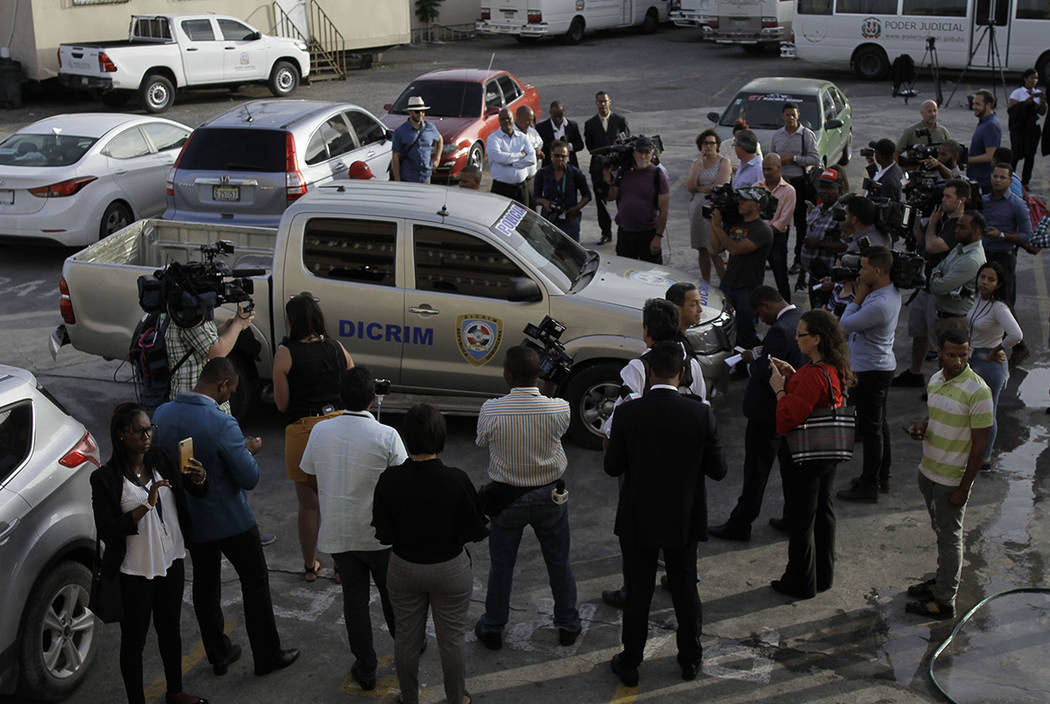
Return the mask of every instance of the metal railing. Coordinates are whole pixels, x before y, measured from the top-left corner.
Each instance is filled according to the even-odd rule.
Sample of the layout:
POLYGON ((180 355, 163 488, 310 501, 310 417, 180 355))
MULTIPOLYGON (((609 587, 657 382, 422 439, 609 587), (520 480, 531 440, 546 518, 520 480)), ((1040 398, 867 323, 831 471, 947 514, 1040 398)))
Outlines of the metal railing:
POLYGON ((275 0, 272 4, 273 17, 272 22, 274 33, 278 36, 298 39, 307 44, 311 55, 311 76, 314 80, 335 79, 345 80, 347 75, 346 52, 346 41, 317 0, 309 0, 307 8, 309 25, 308 30, 311 36, 307 36, 275 0))
POLYGON ((411 30, 411 43, 415 44, 463 40, 473 38, 475 33, 474 28, 474 23, 464 23, 466 24, 450 25, 433 24, 415 28, 411 30))

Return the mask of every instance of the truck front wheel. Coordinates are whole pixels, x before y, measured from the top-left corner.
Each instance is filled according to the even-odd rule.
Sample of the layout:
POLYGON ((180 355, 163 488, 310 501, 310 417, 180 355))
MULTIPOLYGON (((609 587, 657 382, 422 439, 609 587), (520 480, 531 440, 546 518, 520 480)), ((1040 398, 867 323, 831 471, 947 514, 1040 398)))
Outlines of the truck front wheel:
POLYGON ((622 384, 620 373, 623 364, 615 363, 601 363, 585 368, 569 380, 565 395, 570 405, 571 417, 569 435, 579 446, 591 449, 600 449, 604 436, 602 426, 611 413, 622 384))
POLYGON ((279 97, 283 97, 289 95, 297 88, 299 81, 299 73, 293 65, 286 61, 278 61, 273 66, 268 83, 269 89, 274 96, 279 97))
POLYGON ((140 94, 147 112, 154 114, 164 112, 170 108, 174 100, 174 86, 170 80, 161 74, 149 74, 143 81, 140 87, 140 94))

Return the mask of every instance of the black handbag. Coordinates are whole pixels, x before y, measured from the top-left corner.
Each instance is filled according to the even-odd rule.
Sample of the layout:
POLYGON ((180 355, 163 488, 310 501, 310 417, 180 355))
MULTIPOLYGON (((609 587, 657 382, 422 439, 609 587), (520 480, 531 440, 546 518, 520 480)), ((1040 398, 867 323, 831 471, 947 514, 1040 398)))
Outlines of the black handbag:
POLYGON ((103 567, 101 556, 100 540, 96 537, 95 550, 95 559, 88 607, 94 615, 104 623, 112 623, 119 622, 122 617, 122 597, 119 579, 119 573, 112 576, 106 576, 103 567))
POLYGON ((828 384, 830 403, 828 407, 815 409, 805 421, 787 432, 786 437, 793 462, 797 464, 810 461, 827 461, 842 462, 852 459, 855 442, 855 408, 835 403, 833 386, 826 370, 819 365, 814 365, 822 372, 828 384))

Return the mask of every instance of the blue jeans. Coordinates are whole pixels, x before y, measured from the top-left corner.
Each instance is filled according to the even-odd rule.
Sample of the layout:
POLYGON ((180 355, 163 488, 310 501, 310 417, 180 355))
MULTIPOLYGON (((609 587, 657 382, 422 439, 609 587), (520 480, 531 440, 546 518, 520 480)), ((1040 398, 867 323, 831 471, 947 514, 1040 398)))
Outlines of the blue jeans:
POLYGON ((536 534, 547 568, 554 604, 554 626, 575 632, 582 628, 576 606, 577 592, 575 579, 569 562, 570 536, 567 504, 557 505, 551 499, 551 484, 526 493, 511 504, 491 521, 489 541, 490 565, 485 612, 481 618, 482 632, 501 632, 509 619, 509 606, 515 562, 524 527, 530 525, 536 534))
POLYGON ((1001 392, 1005 387, 1009 377, 1008 361, 998 362, 991 362, 986 359, 990 352, 990 348, 974 348, 969 363, 971 367, 990 387, 993 403, 993 423, 984 459, 985 464, 990 460, 997 433, 997 412, 998 400, 1001 392))
POLYGON ((561 218, 551 221, 567 235, 576 242, 580 242, 580 233, 582 216, 578 215, 573 219, 561 218))

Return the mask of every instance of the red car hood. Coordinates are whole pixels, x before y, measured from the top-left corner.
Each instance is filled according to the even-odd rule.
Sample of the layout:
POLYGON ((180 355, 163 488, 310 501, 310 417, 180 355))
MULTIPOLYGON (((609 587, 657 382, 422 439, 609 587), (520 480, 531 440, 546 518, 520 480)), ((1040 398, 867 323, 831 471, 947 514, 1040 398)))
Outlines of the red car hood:
MULTIPOLYGON (((483 124, 484 120, 480 117, 464 117, 460 118, 452 117, 441 117, 427 116, 426 120, 437 127, 445 143, 449 144, 462 133, 475 123, 483 124)), ((383 124, 392 130, 396 129, 408 119, 405 115, 387 114, 382 119, 383 124)))

